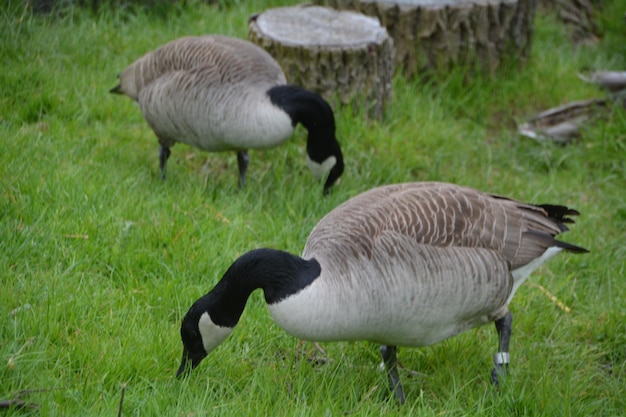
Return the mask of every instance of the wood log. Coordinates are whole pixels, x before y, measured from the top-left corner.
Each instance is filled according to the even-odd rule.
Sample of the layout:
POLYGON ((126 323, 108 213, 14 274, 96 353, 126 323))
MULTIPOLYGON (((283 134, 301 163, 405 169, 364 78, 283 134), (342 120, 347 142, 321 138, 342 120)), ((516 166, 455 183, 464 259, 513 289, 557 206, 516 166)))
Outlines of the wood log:
POLYGON ((315 91, 332 103, 351 104, 358 110, 362 110, 371 118, 381 118, 392 94, 393 60, 393 41, 377 19, 358 13, 316 6, 297 6, 269 9, 250 18, 248 38, 268 51, 282 67, 288 82, 315 91))
POLYGON ((412 77, 432 71, 442 73, 459 66, 476 69, 487 75, 493 74, 503 60, 508 59, 522 63, 526 61, 530 54, 533 31, 533 22, 537 0, 315 0, 319 3, 342 10, 355 10, 370 16, 378 17, 394 40, 396 68, 404 72, 405 76, 412 77))
POLYGON ((544 141, 549 139, 561 144, 566 144, 581 136, 583 127, 590 124, 597 119, 606 117, 610 109, 608 99, 590 99, 573 102, 560 106, 546 110, 532 117, 525 123, 518 128, 521 135, 540 141, 544 141))

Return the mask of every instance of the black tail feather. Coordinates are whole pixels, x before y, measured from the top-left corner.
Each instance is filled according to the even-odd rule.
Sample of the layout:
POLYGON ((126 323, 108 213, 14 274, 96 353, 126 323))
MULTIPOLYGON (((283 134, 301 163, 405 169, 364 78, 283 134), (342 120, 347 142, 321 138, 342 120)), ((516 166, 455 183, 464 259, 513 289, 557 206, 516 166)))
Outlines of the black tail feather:
MULTIPOLYGON (((572 224, 576 221, 568 216, 577 216, 581 214, 576 210, 562 205, 546 204, 536 204, 535 207, 542 209, 549 218, 553 219, 560 230, 560 232, 565 232, 570 229, 565 224, 572 224)), ((538 236, 542 235, 546 238, 552 240, 552 243, 561 248, 567 251, 575 253, 589 253, 588 249, 572 244, 555 239, 555 236, 549 236, 548 234, 544 234, 540 232, 530 230, 525 233, 532 234, 538 236)))
POLYGON ((548 248, 554 246, 558 247, 570 252, 577 253, 587 253, 590 251, 588 249, 566 242, 555 239, 555 237, 548 233, 533 230, 529 230, 523 233, 526 239, 533 239, 538 247, 548 248))
POLYGON ((567 251, 575 253, 586 253, 590 252, 588 249, 575 245, 565 242, 557 240, 554 241, 557 243, 557 246, 562 248, 567 251))
POLYGON ((567 223, 571 224, 576 222, 567 216, 576 216, 581 214, 578 211, 561 205, 544 204, 536 205, 546 211, 549 217, 557 220, 563 223, 567 223))

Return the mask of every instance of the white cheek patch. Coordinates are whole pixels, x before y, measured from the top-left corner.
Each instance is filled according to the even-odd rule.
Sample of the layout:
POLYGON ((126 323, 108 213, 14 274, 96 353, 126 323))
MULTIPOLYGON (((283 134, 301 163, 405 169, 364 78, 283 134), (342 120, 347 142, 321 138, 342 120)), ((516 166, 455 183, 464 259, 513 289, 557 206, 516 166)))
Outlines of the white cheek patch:
POLYGON ((204 348, 207 354, 213 350, 229 336, 233 329, 229 327, 224 327, 217 325, 212 321, 207 312, 202 314, 199 320, 198 325, 204 348))
POLYGON ((314 177, 318 179, 323 179, 336 164, 337 160, 335 156, 331 156, 324 160, 321 164, 312 160, 307 153, 306 158, 306 162, 314 177))

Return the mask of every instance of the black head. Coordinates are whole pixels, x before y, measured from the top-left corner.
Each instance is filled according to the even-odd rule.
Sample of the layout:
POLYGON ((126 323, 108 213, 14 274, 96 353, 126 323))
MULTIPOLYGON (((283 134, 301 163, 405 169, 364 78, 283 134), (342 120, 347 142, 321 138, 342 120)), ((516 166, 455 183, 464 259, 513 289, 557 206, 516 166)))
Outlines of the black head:
MULTIPOLYGON (((335 142, 336 146, 329 148, 330 152, 324 156, 324 151, 320 154, 319 149, 311 150, 307 149, 307 154, 310 161, 314 161, 318 166, 322 167, 319 176, 321 177, 327 173, 323 191, 326 195, 331 187, 332 187, 342 174, 344 170, 344 165, 343 156, 339 144, 335 142)), ((309 167, 313 170, 311 167, 311 163, 309 162, 309 167)))
POLYGON ((256 249, 241 256, 232 264, 215 287, 192 305, 183 320, 181 327, 181 336, 183 344, 183 354, 177 376, 189 374, 212 351, 228 337, 239 320, 251 293, 258 288, 264 289, 266 303, 271 304, 301 290, 319 277, 321 271, 319 263, 314 260, 307 261, 301 258, 282 251, 270 249, 256 249))
POLYGON ((199 327, 201 312, 197 307, 197 302, 191 308, 183 320, 181 327, 181 337, 183 345, 183 352, 180 366, 176 374, 177 377, 186 376, 208 355, 205 349, 199 327))
POLYGON ((299 122, 308 130, 307 153, 310 168, 317 177, 328 174, 324 187, 324 193, 334 184, 344 171, 344 161, 340 146, 336 138, 336 128, 333 110, 327 101, 318 94, 293 85, 283 85, 268 89, 268 94, 272 103, 285 111, 291 118, 294 126, 299 122))
POLYGON ((232 331, 244 307, 241 307, 235 317, 228 316, 229 321, 227 323, 220 320, 214 320, 211 315, 211 311, 219 311, 220 288, 218 287, 194 303, 183 320, 181 327, 181 336, 183 344, 183 353, 180 366, 176 376, 187 375, 212 351, 225 340, 232 331))
POLYGON ((194 302, 182 321, 181 328, 181 337, 183 345, 183 353, 180 366, 177 372, 177 376, 186 375, 199 365, 202 360, 228 337, 237 323, 243 311, 246 302, 253 288, 246 286, 242 287, 236 273, 231 266, 219 283, 208 293, 194 302))

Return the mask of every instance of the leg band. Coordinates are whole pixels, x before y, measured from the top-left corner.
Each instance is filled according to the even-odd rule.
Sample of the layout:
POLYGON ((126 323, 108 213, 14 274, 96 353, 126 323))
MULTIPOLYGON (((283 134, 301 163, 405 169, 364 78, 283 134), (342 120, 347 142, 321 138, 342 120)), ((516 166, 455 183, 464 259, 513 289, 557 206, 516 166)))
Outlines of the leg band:
POLYGON ((509 364, 510 360, 508 352, 497 352, 494 356, 494 363, 496 366, 499 365, 504 365, 509 364))

